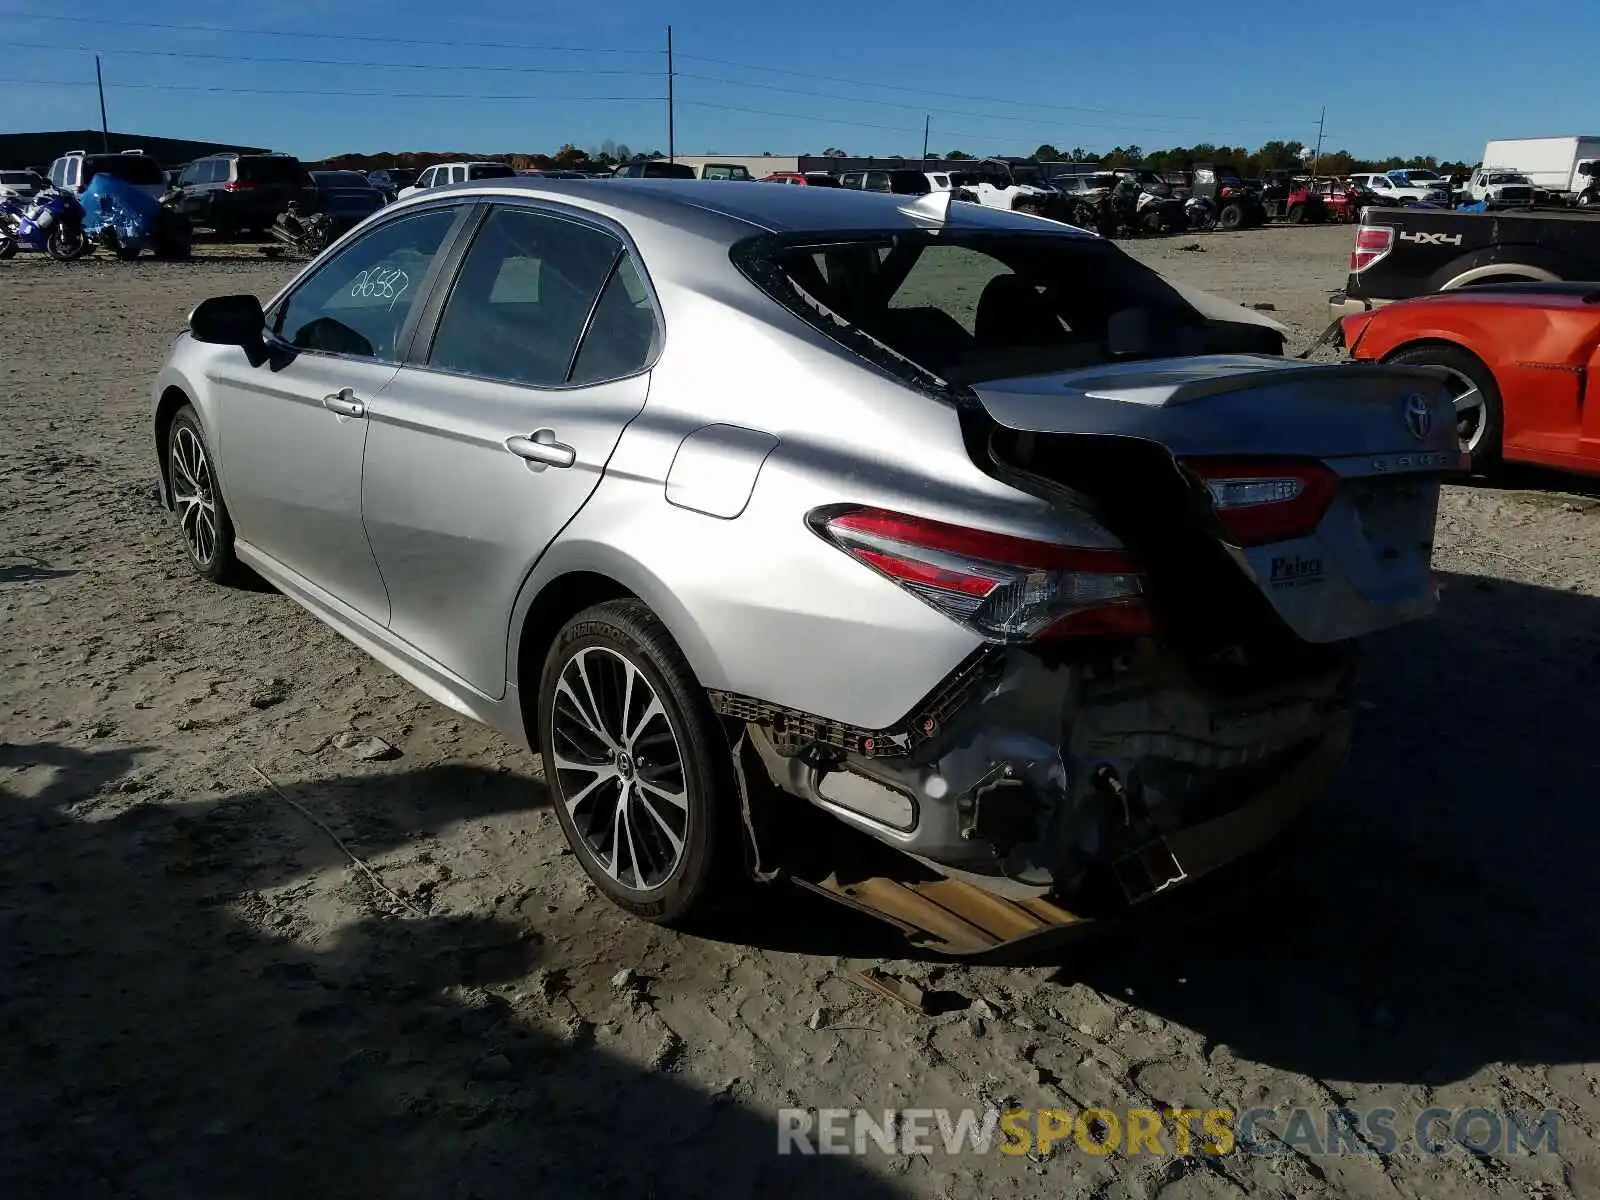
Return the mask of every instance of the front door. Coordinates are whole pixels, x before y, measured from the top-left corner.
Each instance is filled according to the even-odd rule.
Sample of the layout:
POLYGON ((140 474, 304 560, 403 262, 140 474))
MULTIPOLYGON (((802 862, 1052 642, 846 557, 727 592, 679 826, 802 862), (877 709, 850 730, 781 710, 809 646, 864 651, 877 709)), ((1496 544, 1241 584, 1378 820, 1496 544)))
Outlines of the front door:
POLYGON ((391 597, 391 631, 490 698, 505 692, 508 629, 515 596, 538 557, 593 492, 625 425, 641 410, 660 336, 654 304, 638 267, 617 234, 584 220, 542 208, 501 205, 491 208, 463 260, 429 346, 420 345, 371 409, 363 478, 363 517, 391 597))
POLYGON ((223 484, 238 538, 365 616, 382 623, 388 619, 388 599, 361 521, 360 490, 368 406, 393 376, 413 322, 408 318, 460 209, 458 205, 409 214, 377 227, 319 266, 268 314, 270 361, 252 367, 241 353, 224 360, 216 375, 223 484))

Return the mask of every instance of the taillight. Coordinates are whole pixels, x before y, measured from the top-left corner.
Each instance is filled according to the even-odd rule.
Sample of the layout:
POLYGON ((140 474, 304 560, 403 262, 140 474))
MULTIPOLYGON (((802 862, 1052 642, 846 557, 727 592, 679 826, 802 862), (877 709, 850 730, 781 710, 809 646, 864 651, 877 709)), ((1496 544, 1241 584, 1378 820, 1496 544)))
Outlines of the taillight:
POLYGON ((222 190, 230 192, 234 192, 246 190, 255 190, 258 185, 252 181, 242 180, 225 182, 222 186, 222 190))
POLYGON ((1395 232, 1393 227, 1360 225, 1357 229, 1349 263, 1350 274, 1360 273, 1387 255, 1393 247, 1395 232))
POLYGON ((1254 546, 1306 536, 1315 531, 1338 491, 1338 476, 1317 462, 1235 459, 1187 458, 1182 464, 1201 478, 1210 496, 1215 512, 1234 541, 1241 546, 1254 546))
POLYGON ((874 508, 846 507, 816 510, 809 519, 814 530, 848 554, 990 642, 1017 643, 1058 636, 1133 636, 1151 632, 1142 576, 1125 552, 1038 541, 968 528, 874 508))

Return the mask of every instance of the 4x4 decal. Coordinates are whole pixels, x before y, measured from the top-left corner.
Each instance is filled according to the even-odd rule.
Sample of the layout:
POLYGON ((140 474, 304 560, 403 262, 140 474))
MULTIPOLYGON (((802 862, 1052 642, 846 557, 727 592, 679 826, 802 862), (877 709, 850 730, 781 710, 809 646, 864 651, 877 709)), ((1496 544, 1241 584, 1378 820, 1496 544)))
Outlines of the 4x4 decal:
POLYGON ((1414 232, 1402 232, 1398 235, 1400 241, 1409 241, 1424 245, 1449 245, 1460 246, 1462 242, 1462 234, 1414 232))

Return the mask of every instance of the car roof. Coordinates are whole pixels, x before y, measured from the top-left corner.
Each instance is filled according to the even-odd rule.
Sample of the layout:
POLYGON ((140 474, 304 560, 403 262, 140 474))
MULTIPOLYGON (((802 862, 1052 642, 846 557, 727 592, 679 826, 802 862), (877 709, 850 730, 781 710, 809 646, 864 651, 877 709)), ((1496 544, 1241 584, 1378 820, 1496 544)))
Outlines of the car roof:
MULTIPOLYGON (((928 228, 929 221, 903 212, 915 197, 832 188, 731 189, 716 181, 637 178, 563 181, 557 187, 536 177, 521 176, 431 189, 403 203, 417 203, 449 193, 542 198, 617 217, 636 216, 671 224, 678 221, 697 222, 710 215, 728 222, 727 236, 732 240, 757 230, 780 233, 897 231, 928 228)), ((1053 232, 1068 236, 1093 237, 1070 226, 1025 214, 962 203, 955 212, 960 227, 999 232, 1053 232)))

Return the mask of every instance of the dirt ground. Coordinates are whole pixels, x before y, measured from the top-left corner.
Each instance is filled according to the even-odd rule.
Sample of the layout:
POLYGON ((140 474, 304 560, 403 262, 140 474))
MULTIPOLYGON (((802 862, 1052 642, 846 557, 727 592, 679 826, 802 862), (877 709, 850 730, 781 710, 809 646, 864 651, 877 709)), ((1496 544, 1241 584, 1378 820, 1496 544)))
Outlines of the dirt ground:
MULTIPOLYGON (((783 890, 760 896, 705 937, 670 934, 627 918, 598 897, 564 847, 533 758, 426 700, 274 592, 209 588, 193 578, 154 492, 146 385, 190 306, 211 293, 273 290, 294 268, 241 256, 181 265, 12 261, 0 273, 0 1194, 9 1197, 825 1197, 1580 1196, 1600 1193, 1600 904, 1592 863, 1600 838, 1600 744, 1593 727, 1600 660, 1600 494, 1577 480, 1527 474, 1448 490, 1438 529, 1443 615, 1373 643, 1356 746, 1343 780, 1270 882, 1196 921, 1058 953, 1045 966, 975 967, 913 958, 874 924, 783 890), (1430 1106, 1558 1111, 1555 1153, 1190 1157, 1117 1154, 778 1156, 774 1112, 783 1107, 976 1107, 1010 1102, 1042 1107, 1393 1107, 1402 1128, 1430 1106), (871 996, 849 974, 874 963, 937 990, 939 1016, 871 996), (347 731, 384 739, 396 756, 362 762, 334 744, 347 731), (372 866, 399 903, 349 863, 330 833, 372 866)), ((1307 340, 1324 325, 1322 299, 1343 277, 1349 230, 1283 228, 1136 244, 1132 252, 1191 282, 1274 310, 1307 340)))

